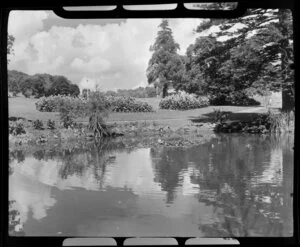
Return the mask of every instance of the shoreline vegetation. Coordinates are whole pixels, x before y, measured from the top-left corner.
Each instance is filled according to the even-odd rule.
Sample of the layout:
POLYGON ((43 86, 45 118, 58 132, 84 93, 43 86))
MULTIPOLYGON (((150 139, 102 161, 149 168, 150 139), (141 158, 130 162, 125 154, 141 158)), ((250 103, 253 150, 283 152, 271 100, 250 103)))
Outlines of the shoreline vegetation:
MULTIPOLYGON (((189 124, 178 127, 171 127, 168 125, 163 125, 148 121, 149 122, 122 122, 106 125, 112 134, 111 137, 108 137, 98 140, 99 143, 109 140, 115 142, 121 142, 130 147, 133 145, 139 147, 161 146, 176 147, 188 146, 200 144, 215 136, 213 129, 215 125, 210 123, 199 124, 195 125, 189 124)), ((27 122, 24 126, 26 133, 18 135, 9 134, 9 142, 11 147, 21 145, 38 145, 58 143, 69 142, 91 142, 95 141, 93 132, 86 127, 78 128, 68 128, 58 127, 52 130, 46 128, 39 130, 37 130, 30 126, 30 122, 23 120, 23 122, 27 122)))
MULTIPOLYGON (((157 99, 152 99, 153 112, 138 112, 130 113, 115 112, 110 114, 104 125, 110 134, 110 137, 103 138, 114 142, 121 143, 128 147, 152 147, 156 146, 173 147, 186 147, 199 144, 209 140, 214 137, 219 133, 242 133, 258 134, 283 133, 289 133, 294 131, 294 115, 281 113, 276 112, 276 108, 258 107, 218 106, 206 106, 202 108, 184 111, 176 110, 162 110, 158 108, 159 100, 157 99)), ((17 134, 9 133, 9 139, 10 147, 25 145, 52 145, 65 142, 90 142, 95 140, 95 133, 89 128, 87 119, 81 118, 74 122, 74 126, 70 126, 66 128, 59 123, 59 114, 52 112, 40 112, 35 107, 34 100, 20 97, 9 98, 10 123, 15 124, 15 130, 20 122, 25 131, 17 134), (23 107, 27 107, 24 112, 19 106, 21 103, 23 107), (23 118, 28 113, 29 119, 23 118)), ((100 138, 99 143, 104 142, 100 138)))

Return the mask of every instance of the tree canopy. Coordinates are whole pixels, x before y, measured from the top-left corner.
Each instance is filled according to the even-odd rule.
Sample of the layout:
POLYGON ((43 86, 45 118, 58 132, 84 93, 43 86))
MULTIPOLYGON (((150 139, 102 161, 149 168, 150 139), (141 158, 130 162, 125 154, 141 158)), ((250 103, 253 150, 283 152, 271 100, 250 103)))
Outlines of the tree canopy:
POLYGON ((254 93, 262 93, 268 91, 282 91, 283 93, 283 108, 293 107, 293 85, 293 73, 288 65, 292 62, 292 27, 291 14, 288 10, 266 9, 249 9, 245 16, 235 19, 220 20, 210 19, 202 23, 197 27, 196 32, 203 34, 196 39, 195 43, 189 46, 186 53, 185 66, 186 71, 185 74, 186 79, 182 88, 196 90, 200 93, 208 94, 215 103, 220 104, 236 103, 243 104, 252 103, 246 98, 254 93), (214 25, 218 27, 219 31, 211 33, 207 32, 214 25), (291 102, 287 105, 284 104, 287 100, 291 102))
MULTIPOLYGON (((12 35, 8 35, 7 46, 7 55, 12 55, 13 53, 13 44, 15 40, 14 36, 12 35)), ((7 60, 8 64, 10 60, 9 59, 8 57, 7 60)))
POLYGON ((14 70, 10 70, 12 71, 8 71, 8 91, 12 92, 15 95, 21 93, 27 97, 31 96, 38 97, 54 95, 67 95, 78 96, 80 93, 79 88, 76 84, 72 84, 72 82, 63 76, 54 76, 46 73, 42 74, 29 75, 25 73, 14 70))
POLYGON ((147 73, 148 83, 150 84, 154 83, 158 87, 161 89, 163 98, 166 96, 168 87, 172 85, 173 86, 179 81, 181 80, 182 72, 184 69, 183 61, 181 57, 177 54, 177 50, 180 48, 178 43, 176 43, 173 37, 172 31, 166 19, 164 19, 159 26, 160 30, 159 30, 154 44, 150 47, 150 51, 153 52, 152 56, 148 64, 147 73))

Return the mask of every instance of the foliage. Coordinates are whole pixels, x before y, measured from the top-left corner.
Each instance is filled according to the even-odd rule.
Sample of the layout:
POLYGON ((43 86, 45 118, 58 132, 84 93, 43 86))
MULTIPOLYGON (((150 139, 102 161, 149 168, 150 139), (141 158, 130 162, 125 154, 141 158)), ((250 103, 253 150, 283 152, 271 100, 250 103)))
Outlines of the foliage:
POLYGON ((55 129, 55 121, 54 121, 50 119, 47 121, 47 125, 48 129, 52 129, 51 130, 55 129))
POLYGON ((162 109, 182 110, 185 110, 199 108, 204 107, 208 105, 208 101, 206 98, 202 97, 197 97, 193 95, 185 93, 180 93, 169 96, 168 96, 160 101, 159 106, 162 109))
POLYGON ((80 92, 78 86, 70 82, 66 77, 62 76, 58 76, 46 74, 40 74, 30 75, 17 71, 13 70, 8 72, 8 90, 12 92, 15 95, 20 92, 26 97, 34 96, 37 98, 44 96, 56 95, 60 94, 63 95, 67 95, 78 96, 80 92))
POLYGON ((110 91, 104 92, 104 95, 107 96, 122 96, 126 97, 143 98, 151 98, 156 97, 156 89, 153 87, 138 87, 140 88, 132 89, 119 89, 115 92, 116 91, 110 91))
MULTIPOLYGON (((14 96, 21 92, 21 82, 27 79, 28 77, 28 75, 22 72, 17 71, 13 70, 12 71, 8 71, 8 91, 13 93, 14 96)), ((28 92, 25 93, 28 95, 28 92)))
POLYGON ((231 133, 235 133, 239 132, 250 133, 260 134, 271 133, 279 133, 294 132, 294 120, 295 122, 294 112, 289 112, 274 113, 269 111, 267 114, 260 114, 251 121, 223 121, 218 123, 215 127, 215 132, 231 133))
POLYGON ((152 106, 145 102, 141 102, 132 97, 120 97, 108 96, 110 97, 106 97, 106 99, 109 105, 110 109, 114 112, 153 112, 153 110, 152 106))
POLYGON ((65 103, 63 102, 71 102, 74 106, 83 104, 87 101, 82 98, 79 98, 70 96, 60 95, 55 95, 57 96, 42 97, 38 99, 35 103, 36 108, 38 111, 45 112, 58 112, 61 105, 65 103))
POLYGON ((255 118, 254 120, 250 121, 227 121, 221 122, 216 125, 214 129, 214 131, 218 132, 227 133, 239 133, 241 132, 246 133, 261 134, 268 133, 270 130, 270 123, 269 123, 267 115, 264 114, 255 118))
POLYGON ((20 121, 9 121, 9 134, 11 134, 15 136, 18 135, 25 134, 26 132, 24 126, 24 124, 20 121))
POLYGON ((270 123, 270 130, 271 132, 280 133, 293 132, 294 130, 295 116, 293 111, 289 112, 282 112, 278 114, 269 111, 268 115, 268 119, 270 123))
POLYGON ((228 105, 247 106, 255 106, 260 105, 260 102, 256 101, 255 99, 251 98, 245 93, 239 92, 229 91, 227 94, 220 92, 210 96, 210 104, 213 105, 228 105))
POLYGON ((103 94, 99 92, 94 92, 92 93, 91 93, 88 99, 85 109, 84 114, 89 117, 89 123, 88 127, 92 130, 93 130, 95 137, 101 138, 104 137, 109 136, 110 134, 105 124, 105 119, 108 115, 108 110, 110 106, 107 100, 103 94))
POLYGON ((161 89, 163 98, 167 95, 167 90, 169 86, 174 85, 179 81, 180 81, 184 70, 183 60, 177 53, 179 46, 175 41, 173 37, 172 31, 166 19, 165 18, 159 26, 160 30, 159 29, 154 45, 150 46, 150 51, 153 52, 152 56, 148 64, 147 73, 148 83, 153 84, 160 89, 161 89))
POLYGON ((229 113, 230 112, 226 112, 219 110, 221 109, 214 109, 213 112, 213 122, 218 123, 222 123, 226 121, 228 117, 229 113))
POLYGON ((41 120, 37 119, 38 120, 33 121, 33 128, 38 130, 42 130, 43 128, 43 122, 41 120))
MULTIPOLYGON (((210 19, 203 22, 198 26, 196 31, 205 34, 195 40, 197 41, 188 47, 185 60, 186 79, 181 82, 185 84, 179 86, 188 91, 191 87, 199 94, 207 94, 212 98, 218 98, 217 103, 228 100, 224 99, 230 92, 232 101, 239 101, 239 97, 245 99, 250 97, 248 88, 254 89, 251 93, 262 93, 267 90, 272 91, 278 91, 282 89, 290 92, 290 97, 293 97, 293 73, 289 66, 292 61, 292 37, 291 14, 289 11, 277 10, 251 9, 247 11, 246 15, 235 19, 220 20, 210 19), (220 30, 208 35, 204 33, 214 25, 218 26, 220 30), (198 84, 198 88, 194 86, 198 84)), ((241 100, 241 103, 248 104, 248 100, 241 100)))
POLYGON ((75 119, 81 117, 85 114, 86 110, 86 101, 82 99, 66 96, 56 96, 61 98, 60 102, 59 100, 59 105, 56 106, 59 112, 60 119, 64 128, 71 128, 75 127, 75 119))
MULTIPOLYGON (((90 96, 86 100, 83 98, 79 98, 68 96, 57 95, 57 96, 42 97, 35 102, 36 108, 38 111, 47 112, 58 112, 63 105, 66 104, 66 110, 75 111, 79 109, 84 108, 84 105, 88 102, 90 97, 98 93, 90 92, 90 96)), ((118 112, 152 112, 153 110, 152 106, 151 106, 145 102, 141 102, 132 97, 122 97, 106 96, 102 93, 100 94, 103 95, 103 101, 97 101, 100 103, 105 105, 106 109, 110 109, 111 111, 118 112)))
POLYGON ((65 95, 78 96, 80 93, 79 87, 76 85, 71 83, 66 77, 62 76, 53 76, 53 83, 50 88, 46 93, 45 95, 47 96, 52 95, 65 95))
MULTIPOLYGON (((13 49, 13 44, 15 40, 14 36, 12 35, 8 35, 7 46, 7 54, 8 56, 13 54, 14 50, 13 49)), ((8 63, 10 62, 9 57, 7 59, 7 63, 8 63)))

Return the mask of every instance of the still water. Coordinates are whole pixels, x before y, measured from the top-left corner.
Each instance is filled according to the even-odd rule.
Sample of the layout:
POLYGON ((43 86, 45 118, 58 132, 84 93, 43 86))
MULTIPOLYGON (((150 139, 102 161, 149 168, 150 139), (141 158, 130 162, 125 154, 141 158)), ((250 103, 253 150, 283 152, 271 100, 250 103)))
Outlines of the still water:
POLYGON ((65 148, 61 147, 40 148, 33 151, 10 150, 10 169, 9 188, 10 210, 10 234, 26 236, 189 236, 210 237, 233 236, 291 236, 293 232, 293 212, 292 207, 293 177, 293 137, 278 138, 243 135, 221 135, 204 144, 187 148, 129 148, 107 144, 97 146, 93 144, 82 147, 65 148))

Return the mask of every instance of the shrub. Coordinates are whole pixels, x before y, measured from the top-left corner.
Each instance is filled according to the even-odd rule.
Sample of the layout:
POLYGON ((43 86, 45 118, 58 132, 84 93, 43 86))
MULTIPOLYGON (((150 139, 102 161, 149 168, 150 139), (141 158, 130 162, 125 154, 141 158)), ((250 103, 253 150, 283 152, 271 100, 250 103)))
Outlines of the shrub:
POLYGON ((36 107, 37 110, 43 112, 59 112, 59 108, 65 103, 69 103, 71 101, 73 105, 83 104, 87 101, 85 99, 78 97, 67 96, 61 95, 55 95, 57 96, 42 97, 38 99, 35 103, 36 107))
POLYGON ((105 123, 105 118, 107 117, 109 108, 109 104, 106 97, 101 93, 99 92, 90 93, 85 109, 84 114, 84 115, 89 117, 89 123, 88 128, 92 130, 94 133, 95 137, 103 137, 110 136, 110 133, 105 123))
POLYGON ((23 123, 19 121, 15 122, 10 121, 9 124, 9 134, 11 134, 15 136, 18 135, 25 134, 26 132, 24 128, 24 127, 23 123))
POLYGON ((208 105, 208 99, 207 99, 203 97, 197 97, 191 94, 183 93, 180 93, 173 95, 162 99, 159 104, 159 107, 162 109, 182 110, 194 109, 204 107, 208 105))
POLYGON ((214 109, 213 112, 213 122, 218 123, 222 123, 227 120, 229 113, 230 112, 226 112, 219 110, 221 109, 214 109))
POLYGON ((259 116, 251 121, 247 122, 245 121, 221 122, 216 125, 214 130, 217 132, 228 133, 241 133, 239 132, 245 133, 260 134, 264 134, 270 132, 270 126, 267 115, 264 114, 259 116))
POLYGON ((42 130, 43 128, 43 122, 42 121, 37 119, 38 120, 33 121, 33 128, 38 130, 42 130))
POLYGON ((260 102, 256 101, 255 99, 251 98, 244 93, 242 92, 231 92, 233 93, 225 94, 220 94, 211 96, 209 101, 211 105, 228 105, 247 106, 253 106, 260 105, 260 102))
POLYGON ((106 99, 110 108, 113 112, 153 112, 153 110, 152 106, 145 102, 137 101, 135 98, 131 97, 123 97, 107 96, 106 99))
MULTIPOLYGON (((42 97, 35 102, 36 108, 38 111, 47 112, 60 112, 60 108, 67 104, 70 111, 73 111, 80 108, 85 107, 85 105, 89 99, 89 97, 86 99, 78 97, 79 98, 68 96, 63 96, 59 95, 57 96, 42 97)), ((153 110, 152 106, 144 102, 137 101, 135 98, 122 96, 121 97, 111 96, 103 96, 102 104, 104 104, 106 109, 110 109, 115 112, 152 112, 153 110)), ((90 95, 95 94, 95 93, 90 93, 90 95)))
POLYGON ((294 122, 295 118, 294 116, 294 112, 286 113, 285 112, 279 113, 274 113, 269 111, 268 114, 261 114, 259 115, 251 121, 243 122, 244 121, 224 122, 219 122, 215 127, 215 131, 218 132, 231 133, 235 132, 254 133, 258 134, 271 133, 281 133, 292 132, 294 129, 294 122))
POLYGON ((75 110, 74 112, 73 110, 74 107, 70 101, 64 101, 58 106, 59 110, 59 114, 61 122, 64 128, 68 128, 71 127, 71 129, 74 125, 76 116, 75 110))
POLYGON ((55 121, 52 121, 50 118, 47 123, 47 125, 48 129, 52 129, 51 130, 55 129, 55 121))
POLYGON ((291 132, 294 130, 294 126, 295 116, 293 111, 289 112, 273 113, 270 110, 268 113, 268 120, 270 124, 270 131, 278 133, 291 132))
POLYGON ((65 116, 61 117, 61 121, 64 128, 70 128, 74 127, 75 123, 74 119, 70 116, 68 115, 63 115, 65 116))

